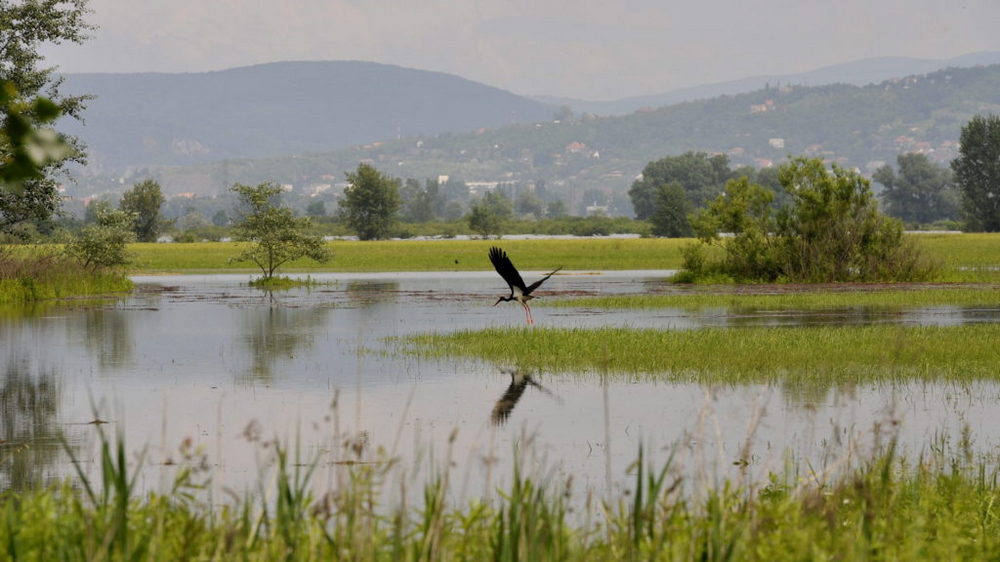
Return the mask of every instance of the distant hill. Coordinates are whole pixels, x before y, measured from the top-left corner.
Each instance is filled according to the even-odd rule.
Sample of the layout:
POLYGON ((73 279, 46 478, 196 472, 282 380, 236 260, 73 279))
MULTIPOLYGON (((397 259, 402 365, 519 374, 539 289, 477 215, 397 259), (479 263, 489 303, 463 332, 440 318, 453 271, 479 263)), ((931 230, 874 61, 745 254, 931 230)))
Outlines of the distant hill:
POLYGON ((826 67, 803 73, 775 75, 763 75, 706 85, 678 89, 666 93, 604 101, 590 101, 544 96, 531 96, 536 100, 556 106, 569 106, 573 111, 605 115, 624 115, 642 108, 654 108, 684 102, 750 92, 766 87, 781 85, 814 86, 842 83, 861 86, 882 82, 889 79, 928 73, 951 67, 967 67, 1000 63, 1000 52, 979 52, 948 59, 927 59, 900 57, 885 57, 865 59, 826 67))
POLYGON ((96 95, 84 113, 85 124, 68 120, 59 128, 86 139, 94 168, 106 170, 147 165, 183 165, 238 157, 243 158, 320 151, 396 138, 491 127, 549 119, 556 109, 543 103, 448 74, 366 62, 282 62, 204 73, 66 74, 64 93, 96 95))
POLYGON ((1000 65, 982 67, 950 69, 862 86, 843 84, 807 87, 782 86, 674 105, 615 117, 578 116, 572 119, 515 125, 467 134, 444 134, 391 140, 380 145, 280 158, 237 160, 193 167, 161 169, 152 174, 170 191, 221 192, 233 182, 277 181, 301 186, 342 180, 344 171, 353 170, 361 160, 369 161, 393 176, 419 179, 446 175, 469 182, 545 182, 546 189, 575 202, 591 190, 621 195, 649 161, 691 150, 728 154, 733 165, 765 166, 779 163, 790 155, 810 155, 868 172, 904 152, 919 151, 944 164, 956 155, 960 128, 976 113, 1000 113, 1000 65))

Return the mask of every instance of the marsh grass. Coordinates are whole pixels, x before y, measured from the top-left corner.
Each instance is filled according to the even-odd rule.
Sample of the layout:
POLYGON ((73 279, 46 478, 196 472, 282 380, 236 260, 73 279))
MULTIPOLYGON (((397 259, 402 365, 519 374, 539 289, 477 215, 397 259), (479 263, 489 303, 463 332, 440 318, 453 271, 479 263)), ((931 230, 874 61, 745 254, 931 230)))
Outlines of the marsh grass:
POLYGON ((704 485, 672 457, 658 466, 647 459, 642 447, 629 472, 632 483, 612 498, 576 497, 569 482, 551 481, 522 471, 515 455, 512 478, 495 499, 454 503, 450 455, 415 486, 422 491, 422 501, 414 506, 387 501, 392 484, 381 470, 364 463, 340 465, 337 487, 318 497, 309 492, 316 462, 304 465, 279 443, 272 450, 278 467, 273 478, 262 479, 260 496, 245 494, 224 505, 214 505, 203 496, 177 484, 165 494, 139 494, 135 487, 142 459, 131 461, 121 434, 112 442, 101 433, 98 481, 93 481, 80 469, 77 483, 0 495, 0 541, 5 559, 48 560, 541 560, 792 560, 815 559, 862 560, 932 560, 995 559, 1000 553, 999 490, 995 457, 977 457, 964 444, 956 448, 943 439, 912 459, 902 455, 893 439, 860 462, 849 462, 835 472, 821 472, 801 461, 752 485, 742 478, 704 485))
POLYGON ((26 251, 26 250, 14 251, 7 247, 0 246, 0 305, 23 305, 45 300, 77 296, 98 295, 129 291, 134 285, 121 273, 105 270, 91 270, 64 256, 47 250, 26 251))
POLYGON ((607 373, 621 375, 644 375, 652 378, 713 383, 752 383, 782 381, 829 384, 833 382, 881 381, 914 378, 925 380, 959 380, 996 379, 1000 373, 1000 325, 988 323, 953 326, 924 326, 890 325, 711 328, 695 330, 668 330, 621 328, 572 329, 566 328, 498 328, 418 335, 392 341, 398 351, 430 357, 463 357, 551 372, 607 373))
POLYGON ((272 277, 261 277, 253 279, 247 283, 248 285, 256 288, 268 290, 280 290, 301 287, 311 287, 331 285, 332 283, 328 282, 324 282, 314 279, 310 276, 303 278, 294 278, 286 276, 274 276, 272 277))
POLYGON ((849 284, 842 290, 833 291, 815 290, 782 290, 780 286, 769 286, 774 292, 765 292, 767 288, 750 291, 723 290, 666 294, 629 294, 563 299, 547 299, 536 301, 539 306, 583 308, 622 309, 644 309, 675 308, 689 310, 724 308, 739 311, 771 311, 790 310, 801 311, 827 309, 865 308, 872 309, 896 309, 939 306, 1000 306, 1000 286, 942 288, 938 286, 913 285, 903 289, 874 289, 859 286, 852 290, 849 284))

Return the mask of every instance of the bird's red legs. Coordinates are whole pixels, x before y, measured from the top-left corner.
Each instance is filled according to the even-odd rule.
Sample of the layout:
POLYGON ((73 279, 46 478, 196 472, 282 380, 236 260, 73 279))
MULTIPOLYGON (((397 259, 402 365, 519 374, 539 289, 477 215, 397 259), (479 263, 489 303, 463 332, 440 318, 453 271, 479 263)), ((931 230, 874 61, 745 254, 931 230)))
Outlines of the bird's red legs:
POLYGON ((526 312, 526 316, 527 322, 529 325, 533 325, 533 316, 531 312, 530 307, 525 303, 521 303, 524 308, 526 312))

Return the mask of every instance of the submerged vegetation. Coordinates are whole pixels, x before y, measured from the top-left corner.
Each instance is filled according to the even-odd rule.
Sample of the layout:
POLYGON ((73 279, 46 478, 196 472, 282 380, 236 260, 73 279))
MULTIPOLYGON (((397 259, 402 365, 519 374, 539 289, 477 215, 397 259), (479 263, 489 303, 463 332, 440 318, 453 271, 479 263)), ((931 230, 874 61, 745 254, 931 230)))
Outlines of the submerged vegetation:
POLYGON ((622 309, 642 309, 675 308, 690 310, 714 308, 725 308, 742 311, 766 310, 770 311, 862 308, 871 309, 894 309, 937 306, 1000 306, 1000 287, 994 286, 976 287, 962 286, 951 288, 935 286, 911 285, 901 288, 885 285, 860 289, 855 285, 845 285, 838 291, 826 285, 827 290, 805 291, 786 291, 779 285, 767 286, 772 290, 695 292, 664 294, 621 294, 540 301, 541 306, 560 307, 622 309))
POLYGON ((1000 349, 994 343, 1000 339, 1000 324, 985 323, 954 326, 918 326, 871 324, 851 326, 709 328, 694 330, 666 330, 605 327, 592 329, 552 328, 517 329, 503 328, 419 335, 396 341, 405 351, 431 357, 451 356, 473 358, 551 372, 595 372, 615 374, 641 374, 659 378, 714 383, 753 383, 773 381, 810 382, 852 382, 915 378, 927 380, 995 379, 1000 371, 1000 349))

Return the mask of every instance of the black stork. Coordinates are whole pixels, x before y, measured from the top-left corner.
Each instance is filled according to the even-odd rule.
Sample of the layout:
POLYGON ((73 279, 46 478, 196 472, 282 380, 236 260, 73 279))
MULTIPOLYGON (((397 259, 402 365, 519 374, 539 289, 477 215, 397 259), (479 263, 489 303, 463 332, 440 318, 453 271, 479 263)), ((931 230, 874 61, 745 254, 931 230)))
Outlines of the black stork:
POLYGON ((527 322, 529 325, 534 323, 528 301, 535 297, 531 293, 550 277, 563 268, 561 266, 549 273, 539 280, 530 285, 526 286, 521 276, 505 252, 497 247, 491 247, 489 251, 489 258, 498 273, 506 282, 509 286, 511 293, 508 297, 499 297, 494 306, 502 302, 516 301, 523 306, 526 313, 527 322))

